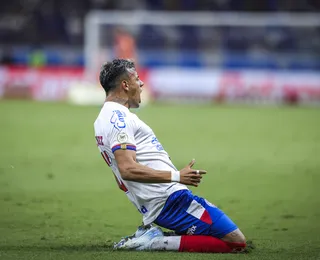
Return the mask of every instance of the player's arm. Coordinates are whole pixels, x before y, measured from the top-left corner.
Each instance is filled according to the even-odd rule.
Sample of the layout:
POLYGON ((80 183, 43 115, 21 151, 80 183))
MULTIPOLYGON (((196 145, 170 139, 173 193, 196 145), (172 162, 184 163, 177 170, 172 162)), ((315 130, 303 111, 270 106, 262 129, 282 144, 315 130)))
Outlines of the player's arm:
POLYGON ((181 170, 177 172, 165 171, 159 170, 155 170, 151 168, 138 163, 136 160, 136 152, 132 150, 125 150, 119 149, 114 152, 115 157, 121 176, 123 180, 139 182, 146 183, 160 183, 179 182, 188 185, 196 186, 197 187, 200 182, 202 175, 207 172, 203 170, 196 170, 191 168, 196 161, 193 160, 185 167, 181 170))

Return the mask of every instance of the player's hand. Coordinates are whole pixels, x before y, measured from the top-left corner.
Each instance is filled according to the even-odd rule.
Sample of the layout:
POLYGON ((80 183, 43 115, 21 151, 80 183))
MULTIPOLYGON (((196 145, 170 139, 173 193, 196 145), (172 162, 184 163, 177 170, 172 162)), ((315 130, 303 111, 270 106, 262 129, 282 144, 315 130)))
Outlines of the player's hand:
POLYGON ((195 163, 195 159, 193 159, 187 166, 180 170, 180 183, 197 187, 201 181, 202 177, 202 174, 206 174, 206 172, 205 170, 201 170, 193 169, 192 168, 195 163))

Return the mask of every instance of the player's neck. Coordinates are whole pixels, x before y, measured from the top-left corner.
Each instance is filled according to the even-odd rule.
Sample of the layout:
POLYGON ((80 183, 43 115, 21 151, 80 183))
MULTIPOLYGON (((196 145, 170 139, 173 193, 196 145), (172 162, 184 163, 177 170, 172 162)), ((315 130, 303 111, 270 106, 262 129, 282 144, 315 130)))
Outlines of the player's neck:
POLYGON ((129 106, 128 99, 120 96, 118 95, 110 94, 106 97, 105 102, 115 102, 120 104, 128 108, 130 108, 129 106))

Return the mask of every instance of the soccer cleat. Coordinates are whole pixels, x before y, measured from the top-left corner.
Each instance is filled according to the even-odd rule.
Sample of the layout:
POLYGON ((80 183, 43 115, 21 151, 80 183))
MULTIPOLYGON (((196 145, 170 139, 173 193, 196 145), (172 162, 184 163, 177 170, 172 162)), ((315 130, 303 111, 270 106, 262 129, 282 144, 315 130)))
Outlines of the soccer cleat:
POLYGON ((168 232, 163 232, 164 236, 181 236, 178 234, 174 232, 176 231, 166 231, 168 232))
POLYGON ((163 237, 163 233, 161 229, 159 227, 151 226, 148 226, 144 227, 139 227, 137 231, 136 231, 134 235, 123 238, 117 243, 114 244, 114 249, 116 250, 120 249, 135 250, 141 251, 142 250, 149 250, 152 240, 157 237, 163 237))
POLYGON ((154 226, 151 224, 147 225, 143 225, 139 226, 137 230, 134 234, 135 237, 139 237, 144 234, 147 230, 152 228, 154 226))
POLYGON ((114 249, 119 249, 123 247, 124 243, 125 243, 130 239, 136 238, 141 236, 142 235, 149 229, 152 227, 152 224, 150 224, 145 226, 143 225, 139 226, 137 230, 134 234, 129 236, 123 237, 121 239, 118 243, 114 242, 114 249))

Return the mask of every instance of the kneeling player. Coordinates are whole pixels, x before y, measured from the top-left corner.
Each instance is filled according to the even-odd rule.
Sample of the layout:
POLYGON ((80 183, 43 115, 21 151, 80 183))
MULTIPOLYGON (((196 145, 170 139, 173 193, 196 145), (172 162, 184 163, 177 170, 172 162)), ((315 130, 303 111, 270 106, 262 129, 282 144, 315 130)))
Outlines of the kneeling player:
POLYGON ((179 171, 177 169, 150 127, 128 109, 139 107, 143 83, 138 75, 131 60, 117 59, 102 66, 100 74, 100 82, 106 93, 106 100, 94 124, 96 140, 102 156, 113 172, 120 187, 143 216, 144 227, 139 229, 134 236, 122 240, 114 247, 141 250, 170 250, 194 252, 214 252, 223 253, 232 252, 244 249, 246 245, 245 237, 233 222, 219 209, 202 198, 193 195, 186 185, 198 186, 203 175, 207 171, 191 169, 195 160, 179 171), (173 231, 178 235, 172 236, 164 236, 160 228, 150 225, 153 223, 173 231))
POLYGON ((173 251, 225 253, 240 252, 244 250, 246 246, 245 237, 233 222, 219 209, 204 199, 193 195, 189 190, 181 190, 170 195, 163 209, 154 222, 160 226, 174 231, 174 232, 165 233, 158 227, 151 225, 141 226, 134 235, 124 238, 113 247, 116 249, 155 250, 164 250, 173 251))

